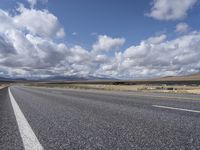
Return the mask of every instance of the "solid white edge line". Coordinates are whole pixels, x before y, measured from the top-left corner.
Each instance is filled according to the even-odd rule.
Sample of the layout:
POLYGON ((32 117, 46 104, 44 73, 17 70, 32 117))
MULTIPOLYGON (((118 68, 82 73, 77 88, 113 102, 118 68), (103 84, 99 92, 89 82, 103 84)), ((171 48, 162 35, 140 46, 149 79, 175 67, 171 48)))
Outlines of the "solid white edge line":
POLYGON ((171 107, 158 105, 151 105, 154 107, 166 109, 176 110, 183 111, 196 113, 200 113, 200 111, 196 110, 185 109, 181 108, 171 107))
POLYGON ((23 143, 24 147, 25 150, 42 150, 44 149, 37 138, 31 127, 25 117, 23 113, 20 109, 10 90, 10 88, 8 88, 8 91, 11 102, 14 112, 18 126, 23 143))

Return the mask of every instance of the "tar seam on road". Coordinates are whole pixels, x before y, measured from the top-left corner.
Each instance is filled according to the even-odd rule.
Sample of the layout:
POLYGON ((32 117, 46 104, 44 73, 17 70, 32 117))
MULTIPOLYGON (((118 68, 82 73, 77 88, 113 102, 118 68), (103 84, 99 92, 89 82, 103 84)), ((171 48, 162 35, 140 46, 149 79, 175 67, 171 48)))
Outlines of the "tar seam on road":
POLYGON ((24 147, 25 150, 42 150, 44 149, 37 138, 31 127, 25 117, 23 113, 20 109, 10 90, 10 88, 8 88, 9 95, 14 112, 18 126, 23 143, 24 147))
POLYGON ((165 106, 155 105, 151 105, 154 107, 166 109, 176 110, 183 111, 196 113, 200 113, 200 111, 196 110, 192 110, 188 109, 178 108, 165 106))

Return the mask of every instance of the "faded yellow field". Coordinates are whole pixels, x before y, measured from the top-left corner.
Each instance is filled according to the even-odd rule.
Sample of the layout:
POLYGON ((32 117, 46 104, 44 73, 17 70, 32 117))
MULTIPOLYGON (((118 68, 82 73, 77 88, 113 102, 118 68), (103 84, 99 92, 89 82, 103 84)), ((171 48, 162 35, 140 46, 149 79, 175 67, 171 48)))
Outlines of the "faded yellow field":
POLYGON ((200 89, 194 89, 190 90, 186 90, 186 92, 194 94, 200 94, 200 89))
POLYGON ((2 89, 6 87, 8 85, 1 84, 0 87, 0 89, 2 89))
POLYGON ((128 85, 111 85, 95 84, 74 84, 70 85, 65 85, 65 87, 70 88, 74 88, 89 89, 96 89, 105 90, 109 90, 124 91, 136 91, 144 87, 143 85, 136 85, 132 86, 128 85))
POLYGON ((55 87, 64 88, 81 89, 91 89, 98 90, 115 91, 137 91, 152 92, 156 92, 173 93, 185 93, 200 94, 200 86, 176 86, 158 85, 116 85, 98 84, 44 84, 41 86, 48 87, 55 87))

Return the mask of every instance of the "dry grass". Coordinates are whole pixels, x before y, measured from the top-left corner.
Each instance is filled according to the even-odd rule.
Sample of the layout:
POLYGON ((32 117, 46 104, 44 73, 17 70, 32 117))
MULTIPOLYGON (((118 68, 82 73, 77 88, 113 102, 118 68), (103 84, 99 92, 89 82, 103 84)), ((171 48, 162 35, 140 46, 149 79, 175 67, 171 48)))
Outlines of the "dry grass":
POLYGON ((2 89, 6 87, 6 85, 0 85, 0 89, 2 89))
POLYGON ((38 86, 51 87, 65 88, 80 89, 93 89, 98 90, 115 91, 138 91, 151 92, 155 92, 180 93, 185 93, 200 94, 200 86, 176 86, 158 85, 115 85, 97 84, 43 84, 38 86))
POLYGON ((2 89, 11 85, 10 83, 4 83, 0 82, 0 89, 2 89))
MULTIPOLYGON (((104 90, 119 91, 137 91, 139 89, 145 87, 142 85, 133 85, 135 86, 131 85, 133 86, 129 85, 130 86, 126 85, 110 85, 94 84, 73 84, 75 85, 70 85, 77 88, 86 89, 97 89, 104 90)), ((67 87, 69 87, 68 85, 67 87)))
POLYGON ((42 84, 41 86, 41 84, 38 86, 51 87, 67 88, 80 89, 89 89, 104 90, 108 90, 113 91, 111 90, 118 91, 135 91, 143 87, 143 85, 132 86, 122 85, 112 85, 96 84, 42 84))
POLYGON ((171 93, 179 93, 194 94, 200 94, 200 86, 152 86, 149 88, 153 88, 151 89, 146 89, 146 91, 158 92, 171 93))
POLYGON ((177 76, 165 77, 157 79, 155 80, 166 81, 181 81, 179 80, 184 81, 196 80, 199 81, 200 79, 200 73, 196 73, 196 74, 187 75, 183 76, 177 76))
POLYGON ((186 90, 187 93, 196 94, 200 94, 200 89, 194 89, 190 90, 186 90))

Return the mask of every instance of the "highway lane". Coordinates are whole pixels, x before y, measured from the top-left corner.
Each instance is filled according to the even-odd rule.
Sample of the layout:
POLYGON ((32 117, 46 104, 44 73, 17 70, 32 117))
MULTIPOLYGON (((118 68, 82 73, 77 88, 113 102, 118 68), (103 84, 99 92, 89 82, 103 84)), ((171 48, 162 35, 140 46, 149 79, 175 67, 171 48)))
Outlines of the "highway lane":
MULTIPOLYGON (((200 96, 194 95, 159 94, 145 93, 135 92, 131 93, 73 90, 48 89, 44 88, 10 87, 10 90, 12 94, 43 148, 48 150, 69 149, 155 149, 200 149, 200 112, 200 96)), ((19 149, 24 147, 20 137, 20 133, 17 129, 17 125, 8 94, 7 89, 0 91, 0 118, 1 122, 0 127, 0 133, 7 133, 0 137, 0 148, 11 149, 19 149), (10 144, 14 141, 17 145, 10 144)))
POLYGON ((11 103, 9 97, 7 88, 0 90, 0 150, 10 150, 14 149, 21 150, 21 149, 23 150, 23 146, 22 141, 20 137, 20 133, 19 133, 17 124, 11 103))

